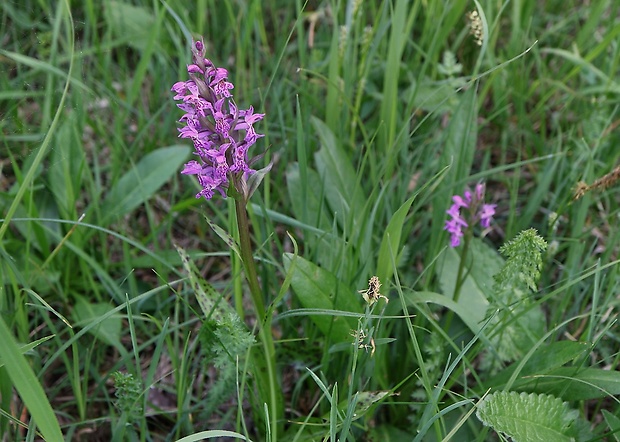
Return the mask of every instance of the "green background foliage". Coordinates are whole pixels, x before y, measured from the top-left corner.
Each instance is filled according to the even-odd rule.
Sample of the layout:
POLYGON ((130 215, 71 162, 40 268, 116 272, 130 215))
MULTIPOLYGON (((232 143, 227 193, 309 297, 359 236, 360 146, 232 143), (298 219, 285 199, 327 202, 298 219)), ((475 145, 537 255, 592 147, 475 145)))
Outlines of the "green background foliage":
POLYGON ((612 172, 620 162, 618 122, 620 45, 618 2, 515 1, 329 0, 66 1, 28 1, 0 3, 0 437, 9 440, 128 440, 196 440, 220 436, 251 440, 497 440, 494 431, 533 441, 513 417, 557 404, 555 417, 544 423, 545 431, 579 439, 619 437, 618 268, 617 175, 607 175, 605 187, 573 199, 577 182, 592 183, 612 172), (237 232, 234 203, 229 199, 195 200, 199 184, 178 172, 192 156, 190 140, 176 138, 181 112, 172 100, 171 85, 186 80, 192 39, 203 36, 210 60, 229 71, 237 104, 267 114, 256 129, 265 135, 250 154, 266 153, 258 168, 273 164, 248 205, 255 260, 266 312, 262 318, 253 310, 235 243, 237 232), (486 182, 486 201, 499 205, 490 229, 476 228, 469 246, 452 249, 444 225, 451 197, 480 182, 486 182), (263 325, 272 335, 276 354, 265 356, 280 388, 276 394, 263 386, 256 353, 267 353, 256 333, 263 325), (384 299, 368 307, 361 295, 372 275, 380 276, 384 299), (467 15, 477 9, 484 40, 476 44, 467 15), (131 389, 115 387, 114 376, 132 380, 131 389))

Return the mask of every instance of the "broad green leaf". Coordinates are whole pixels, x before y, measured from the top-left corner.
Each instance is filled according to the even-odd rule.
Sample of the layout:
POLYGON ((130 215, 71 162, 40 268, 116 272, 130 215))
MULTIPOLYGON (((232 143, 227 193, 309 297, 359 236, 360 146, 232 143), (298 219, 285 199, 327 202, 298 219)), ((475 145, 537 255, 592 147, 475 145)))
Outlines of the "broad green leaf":
POLYGON ((49 186, 62 218, 69 219, 77 217, 75 206, 78 194, 82 191, 82 175, 85 164, 85 156, 83 147, 76 127, 77 123, 74 118, 68 118, 60 127, 56 135, 55 148, 51 153, 51 158, 48 172, 49 186))
POLYGON ((37 426, 46 441, 56 442, 65 440, 54 412, 44 390, 18 345, 2 317, 0 316, 0 351, 0 356, 5 362, 5 371, 9 376, 14 386, 37 426))
POLYGON ((443 156, 445 164, 455 164, 451 174, 456 181, 464 179, 469 176, 476 148, 477 134, 477 94, 476 87, 470 87, 462 96, 460 102, 450 120, 445 136, 443 156))
MULTIPOLYGON (((528 377, 547 374, 567 363, 581 357, 590 350, 590 345, 584 342, 568 341, 560 341, 539 347, 529 360, 525 364, 513 386, 515 388, 531 381, 528 377)), ((509 380, 520 363, 520 361, 513 364, 489 379, 489 383, 485 385, 485 389, 490 387, 499 388, 509 380)))
POLYGON ((249 177, 247 181, 248 193, 247 199, 250 199, 253 194, 257 189, 260 185, 262 181, 267 174, 271 169, 273 165, 273 161, 263 168, 258 170, 249 177))
POLYGON ((558 398, 549 395, 508 392, 499 391, 488 395, 479 403, 476 415, 486 426, 490 426, 497 432, 506 435, 516 442, 552 442, 574 441, 575 431, 574 425, 578 417, 578 412, 569 408, 567 403, 558 398))
POLYGON ((312 117, 311 121, 320 140, 322 146, 315 155, 315 159, 319 173, 325 185, 325 197, 341 226, 346 226, 350 219, 355 220, 355 214, 363 208, 365 203, 365 198, 355 171, 351 163, 351 158, 343 148, 327 125, 319 119, 312 117))
POLYGON ((615 370, 606 370, 595 368, 578 369, 571 367, 562 367, 553 371, 546 375, 536 376, 532 379, 532 382, 524 387, 535 392, 543 392, 560 396, 567 400, 574 401, 603 398, 620 395, 620 372, 615 370))
POLYGON ((89 332, 105 343, 118 348, 123 347, 120 341, 121 333, 121 318, 118 316, 111 316, 102 320, 101 317, 108 313, 115 308, 105 303, 94 303, 90 302, 84 297, 78 297, 76 304, 73 311, 74 322, 74 326, 84 326, 85 324, 98 323, 95 327, 91 328, 89 332))
MULTIPOLYGON (((479 321, 479 315, 475 312, 460 303, 456 303, 448 297, 439 293, 422 291, 423 292, 411 292, 405 291, 403 294, 404 299, 407 306, 416 307, 416 304, 423 303, 430 303, 439 305, 447 308, 452 311, 473 331, 478 332, 485 323, 479 321)), ((395 309, 400 307, 398 303, 390 303, 388 306, 388 314, 395 314, 394 310, 390 310, 393 308, 395 309)))
POLYGON ((149 31, 156 25, 156 19, 148 8, 140 6, 134 6, 128 3, 119 1, 110 0, 105 3, 104 16, 108 26, 114 34, 114 36, 135 49, 142 51, 146 50, 149 43, 149 31))
POLYGON ((116 218, 125 215, 152 197, 162 185, 166 183, 173 175, 180 172, 180 167, 186 160, 190 149, 186 146, 177 145, 161 148, 148 154, 139 161, 137 165, 126 173, 109 192, 102 205, 103 223, 104 225, 116 218))
POLYGON ((391 277, 393 272, 393 257, 395 262, 398 262, 397 258, 400 252, 401 244, 401 238, 404 222, 412 203, 417 195, 417 192, 407 200, 394 214, 391 218, 385 231, 381 242, 377 264, 377 276, 382 283, 386 284, 391 277))
POLYGON ((446 218, 446 211, 451 204, 450 195, 462 193, 470 175, 477 142, 477 97, 475 84, 460 96, 460 101, 450 119, 450 123, 443 134, 440 165, 450 166, 450 170, 435 194, 432 201, 433 210, 431 227, 432 235, 430 248, 427 253, 431 258, 427 259, 427 263, 436 256, 447 243, 447 236, 443 228, 446 218))
MULTIPOLYGON (((458 303, 465 313, 467 319, 466 323, 474 333, 478 332, 487 314, 487 309, 489 305, 489 299, 493 293, 494 276, 502 267, 503 261, 496 251, 477 238, 473 238, 470 244, 470 254, 467 262, 472 264, 465 273, 465 279, 460 291, 458 303)), ((446 297, 452 299, 456 285, 456 279, 461 258, 460 254, 461 248, 448 248, 438 262, 436 269, 442 291, 446 297)))
MULTIPOLYGON (((285 252, 283 259, 286 272, 292 271, 291 285, 296 295, 303 307, 327 310, 338 310, 361 313, 360 301, 361 297, 356 290, 345 286, 331 273, 298 256, 285 252), (290 266, 294 258, 294 266, 290 266)), ((320 330, 327 336, 331 337, 334 342, 351 340, 350 332, 357 326, 355 319, 350 317, 342 317, 326 315, 309 316, 320 330)))
POLYGON ((613 437, 616 442, 620 442, 620 418, 614 415, 603 408, 602 413, 611 433, 613 433, 613 437))
POLYGON ((287 166, 286 176, 287 188, 291 203, 291 208, 295 216, 295 218, 311 226, 327 231, 331 229, 332 222, 322 198, 323 186, 322 182, 317 172, 307 167, 306 173, 307 175, 305 183, 301 181, 299 166, 296 162, 287 166), (304 199, 303 186, 306 190, 304 199))

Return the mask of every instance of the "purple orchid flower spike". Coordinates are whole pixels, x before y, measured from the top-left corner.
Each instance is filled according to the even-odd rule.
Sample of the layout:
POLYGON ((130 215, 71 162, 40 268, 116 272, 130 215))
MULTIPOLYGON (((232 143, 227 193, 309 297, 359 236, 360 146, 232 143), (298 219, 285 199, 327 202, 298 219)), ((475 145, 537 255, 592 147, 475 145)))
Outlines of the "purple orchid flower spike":
POLYGON ((456 247, 460 245, 461 241, 465 234, 464 230, 473 226, 478 223, 484 228, 489 228, 492 217, 495 214, 496 204, 484 204, 485 185, 481 183, 476 185, 474 192, 468 189, 464 192, 463 196, 456 195, 452 197, 453 203, 449 210, 446 213, 451 217, 446 222, 444 229, 450 233, 451 237, 450 243, 451 247, 456 247))
POLYGON ((213 63, 205 57, 205 47, 203 41, 194 41, 192 50, 193 56, 193 64, 188 65, 189 80, 175 83, 171 89, 175 94, 174 99, 182 101, 176 105, 186 113, 178 120, 185 125, 179 129, 179 137, 192 139, 195 149, 195 154, 198 158, 187 163, 181 173, 196 176, 202 189, 195 197, 211 199, 217 191, 225 198, 233 186, 235 191, 231 195, 240 195, 247 201, 270 166, 258 172, 250 167, 256 159, 248 160, 248 151, 263 135, 256 132, 253 125, 263 119, 264 114, 256 113, 251 105, 247 110, 238 108, 230 91, 235 87, 227 79, 229 73, 226 69, 215 67, 213 63), (248 178, 252 175, 256 175, 250 182, 248 186, 248 178))

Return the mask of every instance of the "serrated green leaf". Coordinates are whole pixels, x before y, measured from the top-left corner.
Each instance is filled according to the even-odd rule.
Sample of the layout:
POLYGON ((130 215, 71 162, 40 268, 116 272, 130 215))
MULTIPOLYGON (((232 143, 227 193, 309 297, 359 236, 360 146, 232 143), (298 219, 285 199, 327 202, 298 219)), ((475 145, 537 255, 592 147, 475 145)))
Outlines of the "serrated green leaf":
POLYGON ((552 441, 557 442, 574 441, 574 425, 578 417, 578 412, 569 408, 567 403, 558 398, 549 395, 508 392, 499 391, 487 396, 479 403, 476 415, 486 426, 490 426, 496 431, 510 437, 516 442, 545 442, 552 441))
MULTIPOLYGON (((360 301, 356 290, 345 286, 331 273, 298 256, 286 252, 282 258, 286 272, 292 271, 291 285, 296 295, 303 307, 327 310, 341 310, 350 312, 361 313, 360 301), (290 266, 294 260, 294 265, 290 266)), ((313 315, 309 317, 325 335, 331 337, 336 342, 351 340, 350 334, 356 327, 356 322, 354 318, 325 315, 313 315)))
POLYGON ((101 207, 104 225, 117 218, 127 214, 153 196, 161 186, 167 182, 172 176, 180 171, 180 167, 186 160, 189 153, 189 147, 178 145, 158 149, 142 158, 137 165, 126 173, 109 192, 101 207))

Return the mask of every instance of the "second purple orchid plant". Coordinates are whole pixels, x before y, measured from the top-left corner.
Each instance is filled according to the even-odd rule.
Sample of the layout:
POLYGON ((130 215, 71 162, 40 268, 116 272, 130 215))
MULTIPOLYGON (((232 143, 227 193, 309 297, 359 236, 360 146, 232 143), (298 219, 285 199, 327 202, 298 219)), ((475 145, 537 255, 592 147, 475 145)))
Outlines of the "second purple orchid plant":
POLYGON ((192 44, 193 63, 187 66, 189 80, 176 82, 171 89, 175 94, 174 99, 182 101, 176 105, 185 112, 180 120, 179 137, 192 139, 197 159, 187 162, 181 174, 195 175, 201 187, 195 198, 212 199, 217 191, 224 198, 230 195, 235 201, 235 211, 240 255, 260 328, 258 332, 262 347, 253 352, 254 370, 261 403, 268 403, 272 432, 281 425, 283 414, 283 403, 276 373, 275 349, 271 332, 271 315, 266 313, 262 290, 259 283, 252 249, 249 221, 246 207, 249 199, 271 167, 271 164, 261 170, 255 170, 251 167, 263 156, 259 155, 249 159, 249 150, 263 135, 256 132, 253 125, 264 118, 264 114, 255 113, 252 106, 242 110, 237 106, 230 91, 235 87, 228 80, 228 70, 216 66, 205 55, 206 50, 202 39, 192 44))
POLYGON ((446 221, 445 229, 451 234, 451 247, 455 247, 459 246, 466 231, 470 230, 473 226, 479 222, 482 228, 489 228, 490 222, 495 212, 496 204, 484 204, 485 185, 481 183, 476 185, 474 192, 466 188, 463 196, 457 195, 452 196, 453 204, 446 213, 452 218, 446 221))
POLYGON ((473 234, 473 229, 475 225, 479 223, 482 228, 489 228, 492 217, 495 213, 496 205, 484 203, 485 191, 485 185, 482 183, 478 183, 473 192, 467 188, 462 196, 455 194, 452 198, 453 203, 450 208, 446 212, 450 217, 446 222, 444 229, 451 233, 450 246, 454 248, 458 247, 463 239, 464 244, 459 265, 453 300, 458 302, 462 285, 464 281, 465 260, 470 240, 473 234))

